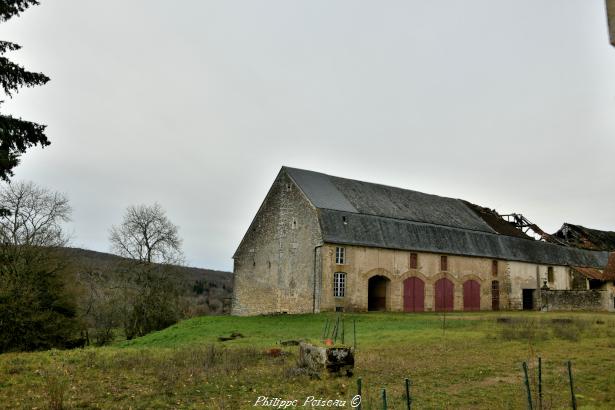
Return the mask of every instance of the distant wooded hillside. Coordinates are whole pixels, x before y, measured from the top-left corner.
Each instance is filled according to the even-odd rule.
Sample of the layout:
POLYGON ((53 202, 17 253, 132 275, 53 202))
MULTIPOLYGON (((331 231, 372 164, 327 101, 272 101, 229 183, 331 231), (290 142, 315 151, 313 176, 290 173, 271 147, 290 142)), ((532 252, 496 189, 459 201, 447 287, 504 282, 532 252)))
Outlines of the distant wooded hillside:
MULTIPOLYGON (((232 295, 232 273, 223 271, 181 266, 173 266, 173 274, 183 292, 184 296, 191 299, 191 315, 214 314, 230 314, 230 302, 232 295)), ((82 271, 95 271, 103 273, 107 276, 112 276, 118 267, 128 260, 113 254, 78 248, 66 248, 67 255, 71 262, 71 270, 75 273, 82 271)))

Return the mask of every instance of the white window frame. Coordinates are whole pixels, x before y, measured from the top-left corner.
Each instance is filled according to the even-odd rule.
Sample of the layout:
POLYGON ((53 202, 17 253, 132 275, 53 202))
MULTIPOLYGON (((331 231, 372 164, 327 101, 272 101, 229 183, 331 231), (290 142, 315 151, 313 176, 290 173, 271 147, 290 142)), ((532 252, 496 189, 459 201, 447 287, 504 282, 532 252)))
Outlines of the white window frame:
POLYGON ((345 296, 346 278, 346 273, 344 272, 335 272, 334 274, 333 287, 333 291, 334 297, 338 297, 341 298, 345 296))
POLYGON ((345 248, 343 247, 336 247, 335 259, 335 263, 338 265, 344 265, 346 262, 346 257, 345 248))

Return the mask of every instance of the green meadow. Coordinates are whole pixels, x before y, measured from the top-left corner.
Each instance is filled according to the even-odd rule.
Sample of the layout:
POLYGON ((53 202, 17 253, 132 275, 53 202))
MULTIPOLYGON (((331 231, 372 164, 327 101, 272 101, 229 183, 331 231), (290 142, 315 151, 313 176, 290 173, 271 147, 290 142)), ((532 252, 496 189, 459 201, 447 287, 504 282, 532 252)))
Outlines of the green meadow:
POLYGON ((615 316, 604 313, 489 312, 485 313, 412 314, 390 313, 344 314, 344 343, 353 346, 353 322, 357 328, 355 373, 352 377, 314 377, 297 366, 298 346, 280 346, 280 340, 302 339, 320 343, 326 319, 335 320, 335 314, 263 316, 254 317, 206 316, 184 321, 164 330, 130 341, 120 341, 109 347, 27 353, 0 354, 0 407, 14 409, 166 409, 244 409, 253 408, 259 396, 297 401, 300 408, 308 397, 345 401, 348 409, 357 388, 357 379, 361 377, 363 386, 362 409, 382 409, 381 390, 386 387, 389 409, 405 409, 404 377, 411 380, 411 395, 414 409, 522 409, 528 406, 521 363, 529 364, 529 381, 535 408, 537 404, 537 358, 542 357, 543 409, 572 408, 566 361, 571 360, 578 409, 613 409, 615 403, 615 316), (217 339, 239 332, 242 336, 225 342, 217 339))

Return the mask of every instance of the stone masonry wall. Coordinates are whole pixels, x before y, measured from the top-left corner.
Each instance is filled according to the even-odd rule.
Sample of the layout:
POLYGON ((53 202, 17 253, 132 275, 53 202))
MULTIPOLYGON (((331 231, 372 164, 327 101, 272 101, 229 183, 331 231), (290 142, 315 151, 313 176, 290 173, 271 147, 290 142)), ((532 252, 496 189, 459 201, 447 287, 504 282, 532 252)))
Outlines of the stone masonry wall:
MULTIPOLYGON (((341 307, 347 311, 366 311, 368 307, 368 279, 376 275, 385 276, 390 280, 387 291, 387 311, 404 311, 404 280, 415 275, 425 283, 424 304, 425 311, 433 311, 435 306, 435 282, 442 277, 448 278, 454 284, 454 310, 463 310, 463 284, 468 280, 476 280, 480 286, 480 310, 492 310, 492 281, 499 281, 499 308, 503 310, 508 309, 521 309, 522 288, 538 289, 539 280, 547 275, 547 266, 518 262, 498 260, 498 268, 496 276, 492 272, 493 259, 488 258, 448 255, 448 269, 445 273, 440 270, 440 254, 418 252, 418 269, 410 269, 410 251, 395 250, 369 247, 326 244, 321 248, 322 262, 322 284, 321 311, 331 311, 341 307), (333 294, 333 276, 335 272, 346 272, 346 291, 344 298, 336 298, 333 294), (344 246, 346 250, 346 260, 344 265, 335 264, 335 246, 344 246)), ((568 267, 554 266, 554 279, 550 286, 561 289, 568 289, 568 267)), ((535 306, 541 305, 537 299, 535 306)), ((535 298, 540 297, 538 290, 535 298)))
POLYGON ((321 235, 316 212, 293 181, 282 171, 277 177, 234 256, 234 287, 232 315, 251 315, 286 312, 291 313, 303 313, 312 312, 314 308, 314 279, 315 249, 321 242, 321 235))
POLYGON ((584 311, 589 310, 604 311, 612 310, 612 296, 605 290, 541 290, 542 301, 543 307, 550 311, 559 310, 571 311, 582 310, 584 311))
POLYGON ((356 246, 346 246, 346 265, 335 265, 335 249, 337 245, 327 244, 322 248, 323 280, 321 307, 322 311, 333 310, 340 307, 347 311, 366 311, 368 307, 368 282, 371 277, 377 275, 384 276, 390 279, 387 294, 387 311, 403 311, 403 281, 415 275, 425 283, 424 311, 433 311, 435 298, 434 285, 437 280, 443 277, 450 279, 454 285, 454 310, 463 310, 463 283, 468 280, 477 280, 480 285, 480 310, 491 310, 492 306, 491 281, 496 280, 500 282, 500 306, 504 310, 508 303, 504 290, 506 269, 506 262, 498 260, 498 274, 494 276, 492 272, 492 259, 448 255, 448 270, 444 272, 440 271, 440 254, 435 254, 418 252, 418 269, 410 269, 410 252, 406 251, 356 246), (347 280, 345 297, 336 299, 333 295, 333 276, 334 272, 345 272, 347 280))

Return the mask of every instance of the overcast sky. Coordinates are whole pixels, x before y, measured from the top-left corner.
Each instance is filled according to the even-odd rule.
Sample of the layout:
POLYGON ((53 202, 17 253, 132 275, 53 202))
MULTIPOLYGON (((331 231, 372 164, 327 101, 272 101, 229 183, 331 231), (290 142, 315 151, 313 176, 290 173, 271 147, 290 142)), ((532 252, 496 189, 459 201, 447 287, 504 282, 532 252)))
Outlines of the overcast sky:
POLYGON ((127 205, 158 201, 181 230, 187 262, 193 266, 231 270, 233 253, 282 164, 468 200, 503 212, 518 211, 551 233, 566 222, 615 231, 615 49, 608 44, 604 0, 329 1, 262 1, 42 0, 42 4, 0 26, 0 38, 24 46, 8 57, 52 78, 46 86, 24 90, 3 105, 3 111, 48 125, 51 147, 29 151, 16 171, 16 180, 30 180, 68 195, 73 206, 72 245, 107 252, 109 226, 119 223, 127 205))

